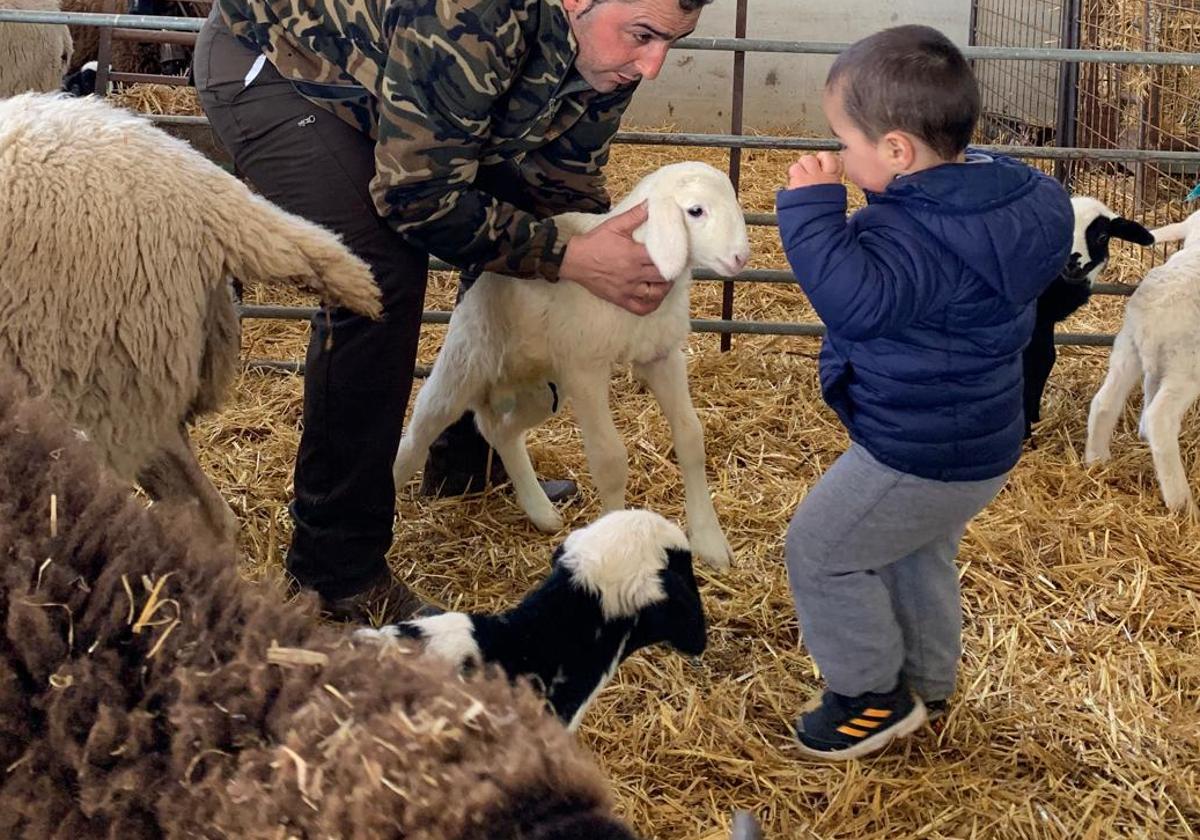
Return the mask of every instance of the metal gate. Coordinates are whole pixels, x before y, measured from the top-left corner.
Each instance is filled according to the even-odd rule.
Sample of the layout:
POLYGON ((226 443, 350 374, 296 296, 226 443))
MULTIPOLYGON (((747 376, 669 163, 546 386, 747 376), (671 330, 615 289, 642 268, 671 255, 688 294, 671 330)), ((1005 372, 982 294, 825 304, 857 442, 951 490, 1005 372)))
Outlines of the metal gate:
MULTIPOLYGON (((1200 73, 1195 66, 1145 63, 1130 53, 1127 60, 1101 63, 1049 64, 1043 62, 982 60, 975 63, 984 101, 981 131, 991 141, 1110 150, 1141 150, 1194 153, 1200 151, 1200 73)), ((1200 2, 1196 0, 1142 0, 1128 3, 1109 0, 972 0, 971 44, 990 47, 1057 47, 1071 49, 1155 53, 1200 51, 1200 2)), ((1085 160, 1059 163, 1054 171, 1073 192, 1096 196, 1115 210, 1154 226, 1185 216, 1184 199, 1200 178, 1200 164, 1195 160, 1085 160)))

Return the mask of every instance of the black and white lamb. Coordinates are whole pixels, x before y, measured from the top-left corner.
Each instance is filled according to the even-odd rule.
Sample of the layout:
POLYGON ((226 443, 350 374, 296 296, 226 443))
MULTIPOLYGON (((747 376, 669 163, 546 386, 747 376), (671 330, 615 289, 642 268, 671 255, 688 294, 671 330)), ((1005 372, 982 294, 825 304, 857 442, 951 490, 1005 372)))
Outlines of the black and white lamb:
POLYGON ((541 689, 554 712, 574 731, 586 710, 625 658, 644 647, 664 642, 686 655, 699 655, 706 647, 706 623, 686 538, 679 527, 649 510, 611 511, 587 527, 575 531, 554 551, 551 574, 513 609, 494 615, 449 613, 357 632, 359 637, 380 639, 405 638, 420 641, 426 653, 468 669, 483 665, 497 665, 512 679, 525 678, 541 689))
POLYGON ((1094 198, 1082 196, 1071 199, 1075 217, 1073 249, 1067 265, 1038 299, 1035 326, 1031 340, 1023 354, 1024 388, 1025 438, 1031 437, 1033 424, 1040 420, 1040 406, 1045 387, 1056 360, 1054 337, 1055 325, 1064 320, 1085 304, 1091 296, 1093 283, 1108 263, 1110 239, 1117 238, 1145 246, 1154 243, 1150 232, 1139 223, 1123 218, 1094 198))

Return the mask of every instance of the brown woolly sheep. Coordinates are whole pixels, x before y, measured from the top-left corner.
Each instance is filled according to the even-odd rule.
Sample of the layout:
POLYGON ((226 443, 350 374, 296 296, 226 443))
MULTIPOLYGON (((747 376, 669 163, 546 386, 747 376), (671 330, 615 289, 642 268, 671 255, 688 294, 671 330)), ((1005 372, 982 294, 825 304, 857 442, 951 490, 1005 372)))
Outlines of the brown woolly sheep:
POLYGON ((14 367, 49 396, 62 415, 93 438, 103 459, 123 478, 140 483, 153 498, 174 502, 198 500, 212 530, 221 539, 233 538, 235 517, 198 465, 186 434, 186 423, 219 407, 236 372, 240 326, 226 277, 300 285, 354 311, 370 315, 379 314, 379 292, 366 265, 350 253, 332 233, 273 206, 182 141, 169 136, 144 119, 98 100, 27 94, 0 101, 0 362, 14 367))
POLYGON ((195 537, 189 513, 146 509, 105 473, 90 450, 40 401, 17 397, 20 385, 7 376, 0 379, 0 660, 0 834, 4 838, 404 838, 410 840, 627 840, 633 836, 610 815, 608 790, 600 774, 529 688, 499 679, 457 677, 451 666, 417 654, 409 645, 354 644, 345 632, 319 623, 311 598, 285 604, 278 591, 239 580, 230 555, 195 537))
MULTIPOLYGON (((0 97, 6 97, 29 91, 49 92, 58 90, 72 54, 72 37, 66 26, 2 22, 0 26, 0 97)), ((0 0, 0 9, 35 11, 59 11, 59 0, 0 0)))

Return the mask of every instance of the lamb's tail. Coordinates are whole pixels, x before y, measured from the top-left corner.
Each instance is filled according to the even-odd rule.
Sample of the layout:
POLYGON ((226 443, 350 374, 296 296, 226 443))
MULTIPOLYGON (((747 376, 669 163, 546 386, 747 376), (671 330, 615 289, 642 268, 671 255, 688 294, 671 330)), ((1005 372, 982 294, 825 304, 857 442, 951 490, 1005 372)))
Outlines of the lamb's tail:
POLYGON ((297 286, 319 295, 324 302, 342 306, 363 315, 378 319, 382 311, 379 288, 366 264, 350 252, 334 233, 285 211, 260 197, 251 195, 243 218, 229 219, 224 228, 225 251, 229 272, 243 281, 259 281, 297 286))

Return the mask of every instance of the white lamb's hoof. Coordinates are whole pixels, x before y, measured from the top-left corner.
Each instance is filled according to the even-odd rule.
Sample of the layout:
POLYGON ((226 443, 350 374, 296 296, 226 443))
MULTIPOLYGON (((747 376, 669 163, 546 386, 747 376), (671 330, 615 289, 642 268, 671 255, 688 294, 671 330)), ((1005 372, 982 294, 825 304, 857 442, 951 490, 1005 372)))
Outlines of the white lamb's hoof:
POLYGON ((1089 445, 1085 448, 1085 453, 1084 460, 1085 464, 1094 464, 1106 462, 1110 459, 1111 455, 1109 447, 1104 447, 1089 445))
POLYGON ((693 535, 689 540, 692 553, 714 570, 723 571, 729 568, 733 559, 733 552, 727 540, 719 528, 702 530, 693 535))
POLYGON ((1195 503, 1185 482, 1177 486, 1173 483, 1169 483, 1162 486, 1162 494, 1166 507, 1173 512, 1181 512, 1190 513, 1195 510, 1195 503))
POLYGON ((538 530, 548 533, 556 533, 562 529, 564 524, 564 520, 561 516, 551 505, 547 504, 547 508, 534 511, 527 511, 530 520, 538 530))

